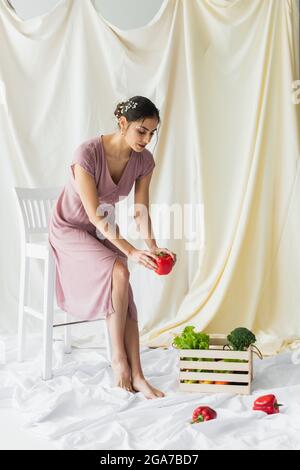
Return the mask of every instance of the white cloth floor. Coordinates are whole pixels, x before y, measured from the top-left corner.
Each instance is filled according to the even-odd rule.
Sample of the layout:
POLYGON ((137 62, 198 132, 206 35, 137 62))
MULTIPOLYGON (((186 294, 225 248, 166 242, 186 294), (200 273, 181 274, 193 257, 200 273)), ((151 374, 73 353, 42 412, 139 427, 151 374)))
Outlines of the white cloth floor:
POLYGON ((85 348, 80 347, 80 339, 70 355, 63 354, 63 341, 54 341, 54 377, 45 383, 40 376, 40 340, 36 337, 31 340, 26 363, 15 362, 15 338, 9 339, 2 337, 2 344, 6 345, 7 354, 6 363, 0 366, 0 403, 9 403, 12 408, 19 411, 24 428, 34 432, 39 437, 49 439, 58 449, 104 449, 108 450, 139 449, 176 449, 180 450, 223 449, 300 449, 300 368, 297 364, 300 351, 287 351, 278 355, 253 362, 255 374, 252 396, 237 396, 226 394, 203 394, 178 391, 178 364, 177 351, 173 349, 157 349, 141 348, 141 356, 144 373, 148 380, 166 393, 166 397, 153 400, 146 399, 141 393, 132 394, 118 387, 113 386, 113 375, 103 349, 92 346, 85 348), (251 410, 255 397, 273 392, 283 405, 278 415, 269 415, 251 410), (199 404, 205 404, 214 408, 219 414, 215 421, 190 425, 191 413, 199 404))

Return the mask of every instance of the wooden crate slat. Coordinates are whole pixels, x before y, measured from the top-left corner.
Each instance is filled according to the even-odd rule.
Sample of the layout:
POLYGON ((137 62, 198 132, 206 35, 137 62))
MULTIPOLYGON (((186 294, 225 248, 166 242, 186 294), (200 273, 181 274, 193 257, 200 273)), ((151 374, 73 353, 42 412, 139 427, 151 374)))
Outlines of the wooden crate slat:
POLYGON ((247 374, 233 374, 211 373, 189 372, 180 372, 179 376, 180 380, 201 380, 216 381, 239 382, 244 383, 248 383, 250 379, 250 377, 249 373, 247 374))
POLYGON ((178 349, 181 361, 185 357, 197 357, 204 358, 221 359, 225 358, 228 359, 232 359, 249 360, 250 355, 250 351, 236 351, 222 350, 214 349, 206 350, 192 349, 186 350, 182 349, 178 349))
POLYGON ((180 369, 193 369, 220 370, 225 370, 244 371, 248 371, 249 367, 249 363, 235 363, 231 362, 213 361, 208 362, 200 361, 184 361, 180 360, 179 365, 180 369))
POLYGON ((223 346, 228 343, 227 336, 225 335, 211 334, 209 335, 210 341, 209 339, 209 344, 213 346, 217 346, 218 345, 223 346))

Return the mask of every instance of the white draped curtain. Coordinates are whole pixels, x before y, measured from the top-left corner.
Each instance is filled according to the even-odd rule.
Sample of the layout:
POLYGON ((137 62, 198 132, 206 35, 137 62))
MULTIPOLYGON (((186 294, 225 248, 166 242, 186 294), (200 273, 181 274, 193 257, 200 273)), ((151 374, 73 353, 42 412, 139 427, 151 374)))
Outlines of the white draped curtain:
MULTIPOLYGON (((300 227, 299 128, 300 106, 293 98, 293 83, 299 79, 299 13, 297 0, 165 0, 154 18, 146 26, 124 31, 107 21, 96 9, 92 0, 61 0, 46 14, 24 21, 17 17, 6 0, 0 1, 0 125, 1 231, 0 304, 1 326, 12 331, 16 327, 20 257, 20 233, 13 186, 41 187, 64 185, 75 146, 87 138, 117 130, 112 111, 119 100, 138 94, 149 97, 160 110, 162 122, 154 155, 156 166, 150 189, 151 214, 158 244, 177 253, 177 264, 169 276, 159 276, 140 266, 131 266, 131 281, 138 310, 142 344, 169 344, 173 333, 190 324, 210 332, 226 333, 236 326, 250 327, 265 342, 275 338, 278 344, 300 335, 299 309, 300 301, 300 258, 299 237, 300 227), (162 205, 174 210, 174 225, 181 226, 177 211, 184 215, 188 229, 183 237, 165 236, 166 223, 157 216, 162 205), (185 204, 191 211, 183 212, 185 204)), ((40 266, 32 266, 32 301, 37 302, 42 283, 40 266)), ((127 200, 119 203, 120 215, 128 202, 134 202, 132 192, 127 200)), ((140 239, 135 246, 146 248, 140 239)))

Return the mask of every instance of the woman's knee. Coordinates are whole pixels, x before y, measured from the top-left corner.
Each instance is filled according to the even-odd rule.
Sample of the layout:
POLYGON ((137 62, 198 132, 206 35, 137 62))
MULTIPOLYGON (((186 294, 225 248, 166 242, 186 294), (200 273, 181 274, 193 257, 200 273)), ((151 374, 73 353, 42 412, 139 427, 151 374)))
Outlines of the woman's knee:
POLYGON ((113 281, 115 282, 119 282, 128 283, 129 281, 129 279, 130 273, 127 267, 118 259, 117 259, 114 264, 113 271, 113 281))

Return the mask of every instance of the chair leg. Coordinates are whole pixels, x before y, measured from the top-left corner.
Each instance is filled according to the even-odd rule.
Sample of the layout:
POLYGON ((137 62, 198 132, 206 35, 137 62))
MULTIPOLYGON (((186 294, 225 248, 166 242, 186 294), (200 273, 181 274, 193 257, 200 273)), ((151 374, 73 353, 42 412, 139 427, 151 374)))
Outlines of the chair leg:
POLYGON ((29 276, 30 260, 25 254, 25 248, 22 249, 21 258, 20 280, 19 297, 18 322, 18 361, 24 361, 25 345, 25 314, 24 309, 25 305, 28 305, 29 276))
POLYGON ((111 340, 109 331, 108 327, 107 322, 108 321, 104 320, 105 336, 106 340, 106 344, 107 358, 110 363, 112 359, 112 353, 111 340))
MULTIPOLYGON (((71 329, 71 325, 66 325, 64 328, 64 350, 66 354, 67 354, 71 353, 72 349, 72 342, 71 329)), ((71 321, 71 317, 70 315, 66 313, 65 316, 66 323, 70 322, 71 321)))
POLYGON ((49 255, 45 261, 44 280, 44 294, 43 311, 44 315, 43 322, 43 353, 42 376, 43 380, 49 380, 52 376, 52 359, 53 337, 53 318, 54 296, 54 289, 55 267, 55 261, 52 255, 49 250, 49 255))

